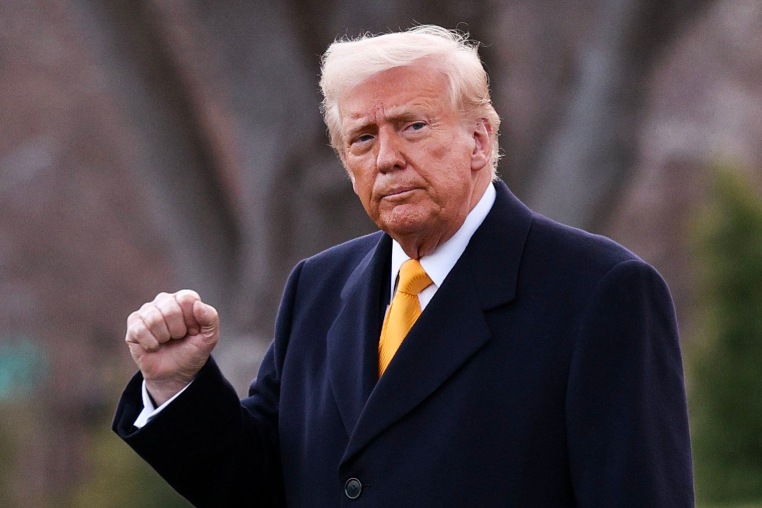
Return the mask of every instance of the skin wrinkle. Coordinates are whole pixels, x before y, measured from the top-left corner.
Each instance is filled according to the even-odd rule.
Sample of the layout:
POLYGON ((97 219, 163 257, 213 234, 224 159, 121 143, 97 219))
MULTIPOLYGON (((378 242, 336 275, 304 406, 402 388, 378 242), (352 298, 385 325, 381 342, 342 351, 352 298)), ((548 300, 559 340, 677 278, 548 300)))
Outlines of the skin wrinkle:
POLYGON ((368 214, 377 226, 399 242, 409 257, 416 259, 430 253, 458 230, 491 181, 491 127, 486 119, 471 121, 453 106, 449 96, 449 83, 444 73, 433 64, 393 68, 370 77, 345 94, 338 103, 344 127, 340 156, 348 172, 355 191, 368 214))

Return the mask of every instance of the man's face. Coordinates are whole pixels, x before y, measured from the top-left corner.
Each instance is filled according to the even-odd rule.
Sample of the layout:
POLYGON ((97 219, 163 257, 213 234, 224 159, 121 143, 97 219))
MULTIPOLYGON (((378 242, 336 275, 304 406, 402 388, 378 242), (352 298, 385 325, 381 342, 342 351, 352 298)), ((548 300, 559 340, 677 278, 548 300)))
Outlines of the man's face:
POLYGON ((341 157, 353 183, 353 188, 368 214, 378 227, 400 242, 409 256, 416 257, 427 254, 457 231, 491 180, 491 168, 489 163, 491 127, 486 120, 468 121, 452 106, 446 76, 432 65, 396 68, 374 75, 340 97, 339 105, 342 127, 341 157))

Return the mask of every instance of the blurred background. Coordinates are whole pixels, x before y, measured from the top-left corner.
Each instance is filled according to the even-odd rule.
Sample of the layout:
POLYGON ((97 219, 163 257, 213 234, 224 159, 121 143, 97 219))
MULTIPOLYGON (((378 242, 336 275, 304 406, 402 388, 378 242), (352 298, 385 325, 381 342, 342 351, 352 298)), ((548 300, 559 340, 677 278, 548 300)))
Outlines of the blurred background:
POLYGON ((242 395, 268 343, 282 286, 294 263, 332 244, 373 230, 327 140, 319 111, 319 57, 333 38, 433 23, 466 31, 481 43, 497 110, 503 118, 501 175, 524 202, 555 219, 613 237, 658 268, 672 288, 680 324, 689 394, 699 506, 762 507, 762 0, 387 0, 260 1, 216 0, 0 0, 0 507, 188 507, 110 431, 110 421, 121 390, 135 370, 123 341, 125 317, 160 291, 193 288, 221 311, 224 338, 215 355, 242 395))

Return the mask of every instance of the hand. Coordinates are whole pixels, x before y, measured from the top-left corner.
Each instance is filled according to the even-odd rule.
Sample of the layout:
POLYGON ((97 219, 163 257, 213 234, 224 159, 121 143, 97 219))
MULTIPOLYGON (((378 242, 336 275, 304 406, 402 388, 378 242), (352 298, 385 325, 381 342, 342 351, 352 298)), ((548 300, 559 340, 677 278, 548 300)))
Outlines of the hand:
POLYGON ((133 359, 143 375, 148 391, 158 406, 164 403, 190 383, 205 364, 219 339, 219 319, 217 311, 211 306, 204 303, 196 292, 189 290, 183 290, 173 294, 161 293, 151 302, 144 304, 138 311, 131 313, 127 320, 127 330, 125 338, 133 359))

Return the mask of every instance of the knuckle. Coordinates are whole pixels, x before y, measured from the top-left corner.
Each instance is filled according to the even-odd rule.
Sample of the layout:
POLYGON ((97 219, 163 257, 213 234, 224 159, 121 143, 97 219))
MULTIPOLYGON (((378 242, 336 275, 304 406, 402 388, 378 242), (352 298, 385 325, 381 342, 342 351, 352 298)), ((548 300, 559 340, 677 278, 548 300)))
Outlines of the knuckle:
POLYGON ((183 303, 191 303, 201 299, 199 295, 196 291, 188 289, 184 289, 175 293, 174 297, 178 302, 183 303))
POLYGON ((159 326, 160 326, 163 321, 163 318, 160 310, 155 307, 151 307, 142 314, 142 318, 146 325, 150 329, 154 329, 159 326))
POLYGON ((128 328, 134 324, 135 323, 140 321, 141 320, 140 315, 140 311, 135 311, 131 313, 130 313, 127 318, 127 326, 128 328))
POLYGON ((173 296, 165 292, 162 292, 157 294, 153 301, 151 303, 156 307, 160 307, 166 304, 168 301, 173 300, 173 296))
POLYGON ((141 338, 145 332, 145 327, 142 323, 136 322, 129 326, 128 327, 125 336, 125 341, 129 343, 140 343, 141 338))
POLYGON ((174 299, 169 300, 165 300, 157 303, 155 308, 159 314, 161 314, 164 318, 171 317, 175 314, 181 312, 177 304, 174 299))

